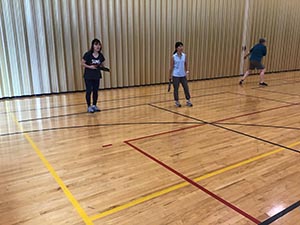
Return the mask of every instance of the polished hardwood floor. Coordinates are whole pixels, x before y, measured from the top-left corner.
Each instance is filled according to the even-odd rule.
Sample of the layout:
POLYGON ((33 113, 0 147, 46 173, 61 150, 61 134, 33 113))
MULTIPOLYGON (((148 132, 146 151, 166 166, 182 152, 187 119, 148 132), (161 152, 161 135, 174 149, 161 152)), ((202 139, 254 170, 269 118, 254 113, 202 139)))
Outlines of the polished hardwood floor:
POLYGON ((86 113, 84 93, 66 94, 1 100, 0 125, 0 224, 7 225, 17 224, 36 225, 60 224, 165 225, 239 225, 262 224, 291 225, 300 224, 299 200, 300 194, 300 72, 267 74, 268 87, 258 87, 258 76, 250 76, 242 86, 238 86, 238 78, 228 78, 193 82, 189 83, 192 96, 193 107, 184 106, 183 90, 179 89, 183 107, 177 109, 174 105, 172 91, 168 93, 166 84, 162 85, 106 90, 99 90, 99 106, 103 111, 92 114, 86 113), (282 210, 284 215, 278 216, 282 210))

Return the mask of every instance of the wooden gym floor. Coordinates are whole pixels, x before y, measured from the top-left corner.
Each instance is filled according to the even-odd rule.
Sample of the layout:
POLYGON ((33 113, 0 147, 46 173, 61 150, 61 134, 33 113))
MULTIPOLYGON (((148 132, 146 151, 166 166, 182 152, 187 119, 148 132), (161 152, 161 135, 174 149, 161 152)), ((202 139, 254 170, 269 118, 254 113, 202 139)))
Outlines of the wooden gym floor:
MULTIPOLYGON (((268 87, 258 87, 258 76, 250 76, 242 87, 238 85, 238 78, 230 78, 193 82, 189 83, 194 107, 175 108, 172 93, 167 92, 167 85, 160 85, 99 91, 99 104, 102 112, 91 114, 86 113, 84 93, 66 94, 5 100, 0 100, 0 162, 0 224, 34 224, 41 225, 55 224, 170 225, 216 225, 277 224, 291 225, 300 224, 299 200, 300 195, 300 72, 267 74, 268 87)), ((183 98, 183 89, 179 93, 183 98)))

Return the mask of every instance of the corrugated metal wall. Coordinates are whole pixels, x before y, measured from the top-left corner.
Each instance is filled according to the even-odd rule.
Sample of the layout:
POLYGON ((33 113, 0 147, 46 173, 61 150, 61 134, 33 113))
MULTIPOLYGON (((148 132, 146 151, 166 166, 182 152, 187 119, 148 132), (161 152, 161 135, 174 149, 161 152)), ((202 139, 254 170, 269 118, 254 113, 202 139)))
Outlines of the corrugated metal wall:
POLYGON ((249 44, 255 44, 261 36, 267 38, 268 54, 264 61, 266 66, 267 71, 278 71, 300 69, 300 47, 299 49, 300 41, 300 0, 288 0, 284 1, 280 0, 250 0, 250 16, 249 20, 251 24, 249 29, 249 44))
MULTIPOLYGON (((105 74, 101 84, 101 88, 120 87, 167 82, 170 57, 176 41, 181 40, 189 57, 191 75, 190 79, 211 78, 239 74, 244 14, 245 0, 0 0, 0 7, 0 80, 0 98, 5 97, 81 90, 85 89, 82 77, 82 70, 80 63, 82 55, 89 49, 91 40, 95 37, 100 38, 103 43, 103 52, 107 60, 106 64, 111 68, 111 74, 105 74)), ((270 48, 266 63, 269 70, 281 70, 298 68, 298 49, 300 34, 298 30, 300 3, 296 0, 251 0, 248 37, 249 46, 255 43, 260 36, 267 37, 270 48)))

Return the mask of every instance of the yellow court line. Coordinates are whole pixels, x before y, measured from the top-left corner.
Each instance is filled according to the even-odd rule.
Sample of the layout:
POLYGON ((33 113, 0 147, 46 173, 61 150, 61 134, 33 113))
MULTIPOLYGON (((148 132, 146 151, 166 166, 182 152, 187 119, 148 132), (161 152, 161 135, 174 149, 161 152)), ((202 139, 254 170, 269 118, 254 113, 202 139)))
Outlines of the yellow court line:
MULTIPOLYGON (((24 133, 23 134, 24 136, 30 144, 45 166, 63 191, 68 199, 72 204, 85 223, 87 225, 93 225, 93 222, 84 210, 80 205, 79 203, 72 194, 70 190, 67 187, 51 165, 39 149, 35 143, 28 134, 24 133)), ((14 121, 23 133, 25 131, 16 118, 14 114, 10 113, 13 118, 14 121)), ((8 108, 6 105, 7 111, 8 112, 9 112, 8 108)))
MULTIPOLYGON (((142 203, 160 196, 187 186, 191 184, 187 182, 183 182, 178 184, 177 184, 164 189, 139 198, 124 204, 108 210, 90 217, 92 221, 96 220, 115 213, 142 203)), ((274 154, 284 150, 284 148, 280 148, 275 150, 253 157, 248 159, 231 165, 221 169, 214 171, 193 179, 196 182, 218 175, 225 172, 242 166, 258 160, 274 154)), ((297 145, 300 144, 300 141, 292 144, 287 147, 292 147, 297 145)))

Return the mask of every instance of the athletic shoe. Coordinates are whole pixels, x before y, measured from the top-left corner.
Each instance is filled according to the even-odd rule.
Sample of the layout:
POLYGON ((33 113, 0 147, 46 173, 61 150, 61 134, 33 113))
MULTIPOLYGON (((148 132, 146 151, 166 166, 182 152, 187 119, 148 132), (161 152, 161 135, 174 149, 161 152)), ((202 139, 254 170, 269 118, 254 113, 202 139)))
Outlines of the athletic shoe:
POLYGON ((91 106, 94 112, 100 112, 101 110, 95 105, 93 105, 91 106))
POLYGON ((179 101, 175 101, 175 106, 177 107, 181 107, 181 105, 179 101))
POLYGON ((189 99, 186 103, 187 106, 192 107, 193 105, 189 99))
POLYGON ((92 106, 89 106, 87 110, 88 113, 94 113, 94 110, 92 106))
POLYGON ((260 82, 259 85, 262 86, 268 86, 268 84, 264 82, 260 82))
POLYGON ((239 85, 242 85, 244 80, 240 80, 239 83, 239 85))

